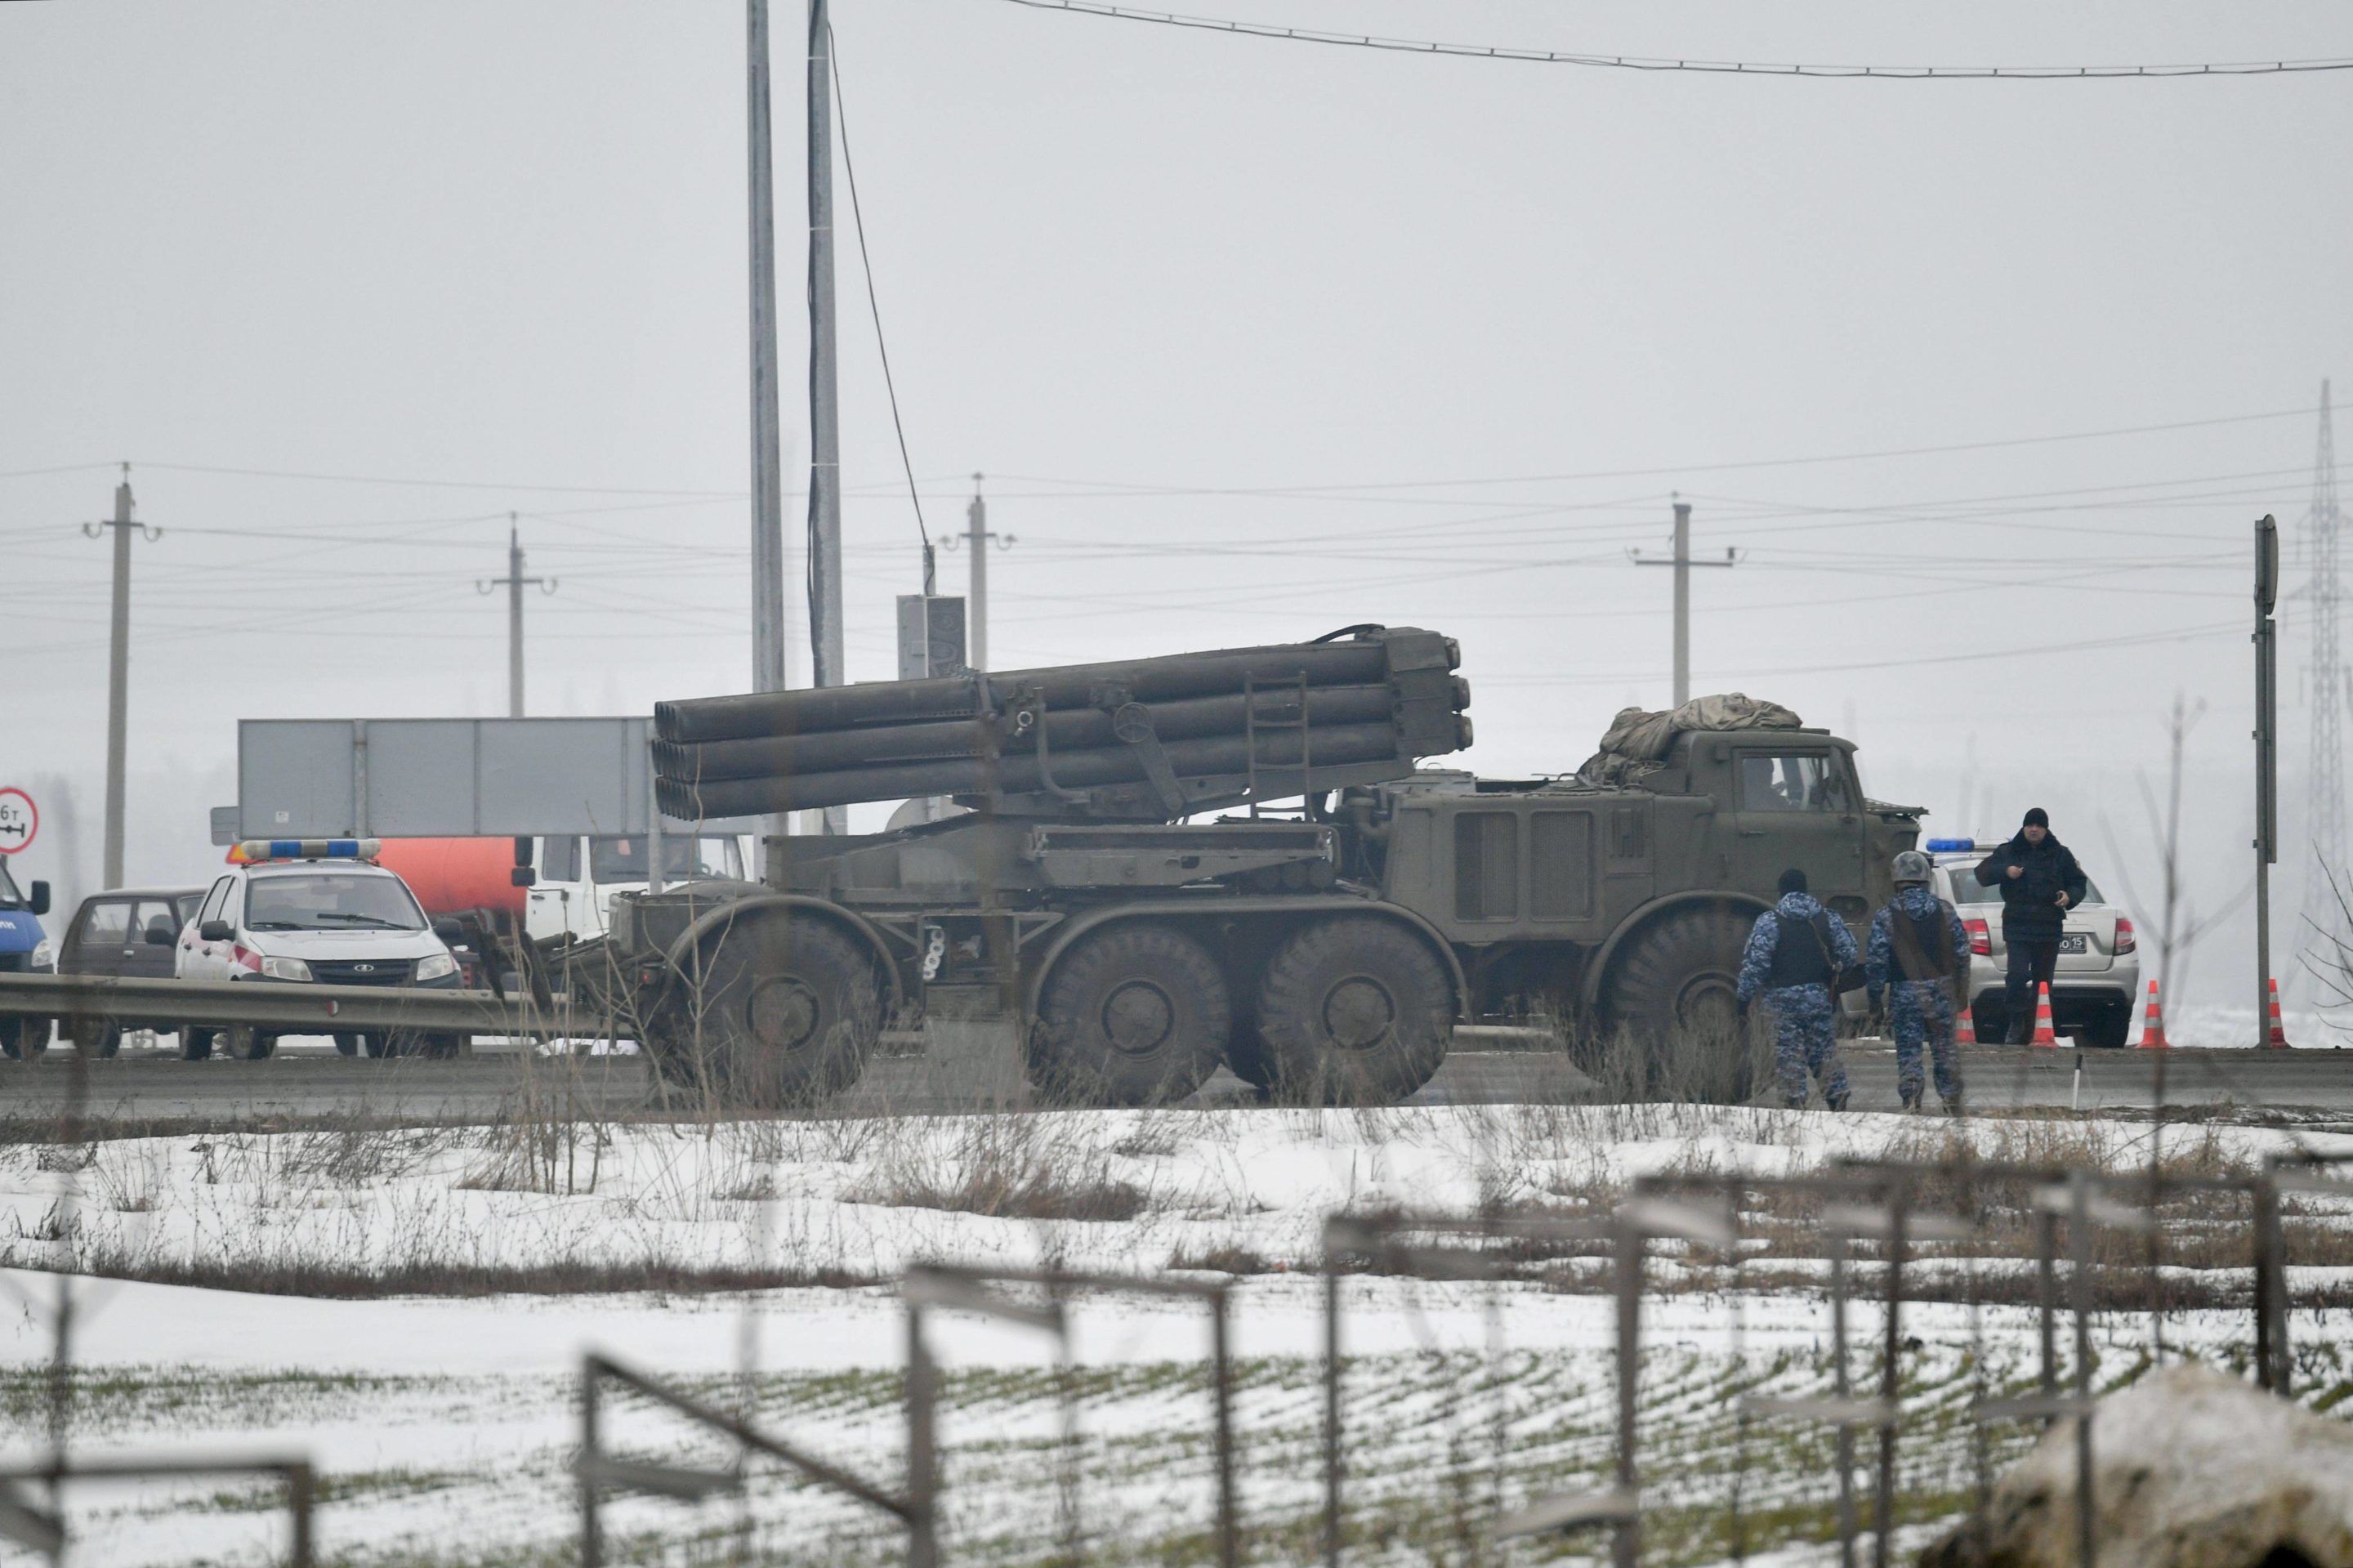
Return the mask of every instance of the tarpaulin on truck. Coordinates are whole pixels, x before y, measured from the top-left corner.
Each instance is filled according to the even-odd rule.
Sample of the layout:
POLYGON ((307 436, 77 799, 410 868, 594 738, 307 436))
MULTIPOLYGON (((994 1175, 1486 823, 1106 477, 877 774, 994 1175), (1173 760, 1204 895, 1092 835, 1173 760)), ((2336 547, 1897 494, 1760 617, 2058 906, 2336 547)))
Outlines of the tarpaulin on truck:
POLYGON ((1599 751, 1578 768, 1578 779, 1595 786, 1619 785, 1662 767, 1676 735, 1683 732, 1799 728, 1803 723, 1794 710, 1736 692, 1694 697, 1673 710, 1653 711, 1632 707, 1620 709, 1601 738, 1599 751))

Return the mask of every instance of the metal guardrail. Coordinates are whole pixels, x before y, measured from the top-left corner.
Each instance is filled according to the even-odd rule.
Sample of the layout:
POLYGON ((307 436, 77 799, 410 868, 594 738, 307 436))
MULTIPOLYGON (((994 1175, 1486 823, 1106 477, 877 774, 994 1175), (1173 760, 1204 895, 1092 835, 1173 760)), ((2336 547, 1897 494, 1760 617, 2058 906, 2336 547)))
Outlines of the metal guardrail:
POLYGON ((194 980, 0 973, 0 1017, 149 1021, 201 1025, 245 1024, 282 1033, 390 1030, 501 1034, 544 1033, 566 1010, 562 998, 553 1009, 510 1001, 488 991, 286 982, 194 980))

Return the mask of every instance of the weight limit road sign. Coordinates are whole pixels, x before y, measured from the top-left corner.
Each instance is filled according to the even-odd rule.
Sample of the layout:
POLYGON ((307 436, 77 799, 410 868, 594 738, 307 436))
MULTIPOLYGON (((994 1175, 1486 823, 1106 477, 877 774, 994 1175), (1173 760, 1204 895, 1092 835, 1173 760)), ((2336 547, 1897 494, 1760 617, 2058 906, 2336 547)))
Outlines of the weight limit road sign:
POLYGON ((20 853, 31 844, 37 833, 38 815, 37 807, 29 795, 16 787, 0 788, 0 855, 10 855, 20 853))

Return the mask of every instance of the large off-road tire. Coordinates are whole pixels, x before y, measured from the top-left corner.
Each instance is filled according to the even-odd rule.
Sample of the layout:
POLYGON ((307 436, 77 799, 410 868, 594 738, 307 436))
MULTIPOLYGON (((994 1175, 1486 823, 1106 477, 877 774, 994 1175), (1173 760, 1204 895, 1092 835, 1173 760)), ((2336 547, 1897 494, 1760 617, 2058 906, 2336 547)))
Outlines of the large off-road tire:
POLYGON ((74 1019, 70 1027, 71 1043, 76 1052, 86 1057, 112 1058, 119 1054, 123 1032, 121 1024, 114 1020, 84 1017, 74 1019))
POLYGON ((30 1059, 44 1054, 50 1042, 53 1022, 46 1018, 32 1019, 17 1018, 0 1020, 0 1054, 9 1059, 30 1059))
POLYGON ((774 909, 743 916, 705 938, 687 978, 700 982, 651 1031, 659 1065, 675 1082, 709 1088, 733 1102, 760 1107, 809 1106, 856 1082, 881 1031, 880 981, 871 956, 848 936, 821 917, 774 909))
POLYGON ((1450 1044, 1454 1009, 1449 975, 1432 948, 1408 927, 1377 916, 1350 916, 1316 920, 1286 938, 1267 963, 1257 995, 1258 1042, 1271 1091, 1284 1099, 1320 1104, 1386 1104, 1403 1099, 1425 1085, 1443 1060, 1450 1044))
POLYGON ((213 1055, 217 1030, 183 1023, 179 1031, 183 1060, 194 1061, 207 1060, 213 1055))
POLYGON ((1736 1010, 1736 990, 1741 956, 1756 916, 1726 906, 1705 906, 1673 912, 1635 935, 1618 956, 1605 987, 1599 1052, 1605 1088, 1707 1103, 1743 1104, 1754 1094, 1760 1046, 1736 1010), (1630 1064, 1615 1060, 1620 1048, 1637 1054, 1630 1064))
POLYGON ((1027 1043, 1028 1077, 1039 1095, 1056 1102, 1140 1106, 1168 1103, 1190 1096, 1215 1069, 1232 1026, 1229 990, 1219 962, 1198 940, 1175 927, 1138 921, 1123 923, 1082 938, 1057 962, 1039 994, 1038 1022, 1027 1043))

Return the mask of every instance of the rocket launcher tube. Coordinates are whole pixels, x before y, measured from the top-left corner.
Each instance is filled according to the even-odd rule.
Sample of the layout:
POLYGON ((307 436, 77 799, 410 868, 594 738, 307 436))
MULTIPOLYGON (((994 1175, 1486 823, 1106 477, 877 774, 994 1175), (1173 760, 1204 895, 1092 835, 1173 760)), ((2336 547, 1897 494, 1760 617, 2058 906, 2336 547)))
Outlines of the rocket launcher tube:
POLYGON ((701 743, 970 718, 982 709, 980 683, 987 683, 989 708, 1003 709, 1017 691, 1036 690, 1049 710, 1092 707, 1104 685, 1124 686, 1134 700, 1152 705, 1242 693, 1247 683, 1259 689, 1381 683, 1409 671, 1452 671, 1460 654, 1451 640, 1436 633, 1399 627, 1330 642, 1291 644, 952 678, 754 694, 662 703, 655 708, 656 738, 673 743, 701 743))
MULTIPOLYGON (((796 736, 762 736, 691 745, 656 741, 652 754, 661 778, 703 783, 976 757, 986 746, 979 720, 965 719, 796 736)), ((1162 743, 1246 734, 1250 726, 1243 695, 1238 694, 1148 705, 1151 726, 1162 743)), ((1396 715, 1400 695, 1387 685, 1309 687, 1307 721, 1317 728, 1335 724, 1388 723, 1396 715)), ((1048 712, 1043 718, 1050 756, 1119 747, 1113 711, 1098 707, 1048 712)), ((1258 724, 1296 725, 1300 716, 1297 687, 1267 689, 1255 694, 1258 724)), ((1449 679, 1452 707, 1467 705, 1468 690, 1449 679)), ((1027 752, 1029 741, 1001 743, 1008 752, 1027 752)))
MULTIPOLYGON (((983 793, 985 765, 979 758, 956 758, 730 780, 692 781, 663 776, 656 787, 661 809, 670 816, 691 821, 935 795, 975 796, 983 793)), ((1400 774, 1410 771, 1413 758, 1398 755, 1399 732, 1391 723, 1316 726, 1309 741, 1313 768, 1317 770, 1393 761, 1400 774)), ((1144 758, 1136 746, 1118 746, 1050 755, 1053 781, 1066 789, 1144 782, 1144 758)), ((1223 777, 1238 779, 1253 771, 1248 738, 1237 734, 1165 744, 1168 762, 1179 780, 1223 777)), ((1031 794, 1047 787, 1038 759, 1032 753, 1008 753, 996 761, 993 782, 998 794, 1031 794)), ((1299 765, 1298 731, 1260 734, 1257 774, 1294 772, 1299 765)))

